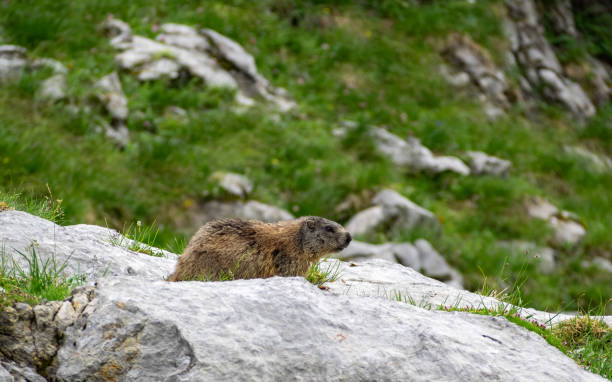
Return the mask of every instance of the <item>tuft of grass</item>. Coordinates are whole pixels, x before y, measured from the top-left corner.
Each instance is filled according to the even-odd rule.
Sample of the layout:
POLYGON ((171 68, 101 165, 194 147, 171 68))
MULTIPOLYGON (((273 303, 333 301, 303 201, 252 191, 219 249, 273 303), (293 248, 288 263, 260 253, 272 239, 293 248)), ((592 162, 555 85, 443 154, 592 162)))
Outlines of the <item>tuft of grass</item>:
POLYGON ((68 297, 74 288, 82 284, 85 280, 83 275, 66 276, 64 272, 67 263, 58 264, 54 256, 49 257, 43 262, 36 250, 35 241, 26 252, 16 251, 16 253, 24 259, 28 265, 27 269, 22 269, 12 256, 9 260, 4 247, 0 251, 0 286, 4 291, 0 296, 0 308, 18 302, 23 302, 33 305, 46 300, 62 300, 68 297))
POLYGON ((128 227, 123 229, 121 234, 111 237, 111 243, 114 245, 125 248, 132 251, 141 253, 156 257, 165 257, 165 254, 161 251, 156 250, 154 246, 159 232, 159 228, 155 226, 155 222, 151 225, 143 225, 139 219, 136 223, 130 223, 128 227))
POLYGON ((20 210, 43 218, 57 223, 61 223, 64 216, 64 212, 62 206, 62 199, 56 198, 53 194, 48 184, 46 184, 47 194, 40 198, 28 197, 20 193, 7 192, 0 189, 0 212, 7 210, 20 210))
POLYGON ((334 282, 339 278, 340 274, 340 269, 339 271, 340 263, 336 262, 331 266, 324 270, 321 269, 320 262, 315 262, 317 263, 312 264, 305 278, 314 285, 321 287, 324 283, 329 282, 334 282))
POLYGON ((563 345, 567 347, 569 356, 586 369, 592 372, 612 380, 612 329, 602 320, 585 315, 561 322, 552 329, 552 334, 561 341, 563 345))

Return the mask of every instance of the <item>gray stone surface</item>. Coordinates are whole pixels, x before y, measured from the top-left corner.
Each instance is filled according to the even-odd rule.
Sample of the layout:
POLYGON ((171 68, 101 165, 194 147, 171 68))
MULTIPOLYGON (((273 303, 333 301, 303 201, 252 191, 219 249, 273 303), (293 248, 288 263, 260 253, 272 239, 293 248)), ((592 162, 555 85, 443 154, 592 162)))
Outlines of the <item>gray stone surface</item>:
POLYGON ((173 272, 177 255, 152 247, 153 252, 165 254, 166 258, 151 256, 125 249, 132 242, 113 230, 97 226, 88 225, 60 226, 47 220, 19 211, 0 211, 0 248, 4 248, 4 255, 7 260, 13 259, 22 269, 27 269, 27 262, 16 251, 29 255, 33 247, 43 263, 53 257, 58 267, 65 264, 65 274, 70 275, 80 274, 85 275, 87 281, 93 281, 104 276, 125 275, 149 279, 162 279, 173 272), (112 242, 123 245, 119 246, 112 242))
POLYGON ((430 150, 421 144, 417 138, 409 137, 406 141, 382 128, 373 127, 370 132, 374 138, 377 150, 383 155, 389 157, 392 162, 398 166, 405 167, 418 171, 423 171, 437 173, 448 171, 454 172, 463 175, 469 175, 470 171, 468 167, 458 158, 450 156, 434 156, 430 150))
POLYGON ((470 159, 469 165, 472 174, 483 174, 497 176, 507 176, 512 168, 512 164, 510 161, 486 154, 487 153, 476 151, 468 151, 466 153, 470 159))
POLYGON ((14 362, 0 359, 0 382, 46 382, 46 379, 37 373, 36 371, 29 367, 20 365, 14 362))
POLYGON ((95 291, 95 298, 87 307, 81 319, 66 331, 66 345, 59 350, 57 377, 64 380, 173 381, 209 380, 214 381, 292 381, 418 381, 447 380, 478 381, 494 379, 498 381, 534 380, 569 381, 604 381, 600 377, 585 371, 538 335, 501 318, 454 312, 429 311, 402 302, 340 294, 318 289, 301 278, 275 278, 260 280, 239 280, 231 282, 153 282, 129 278, 102 279, 95 291))
POLYGON ((382 226, 392 230, 409 231, 418 226, 427 226, 435 228, 439 228, 439 223, 437 217, 431 212, 419 206, 391 189, 384 189, 375 195, 372 200, 373 206, 358 213, 349 220, 344 227, 354 236, 364 235, 373 232, 382 226))

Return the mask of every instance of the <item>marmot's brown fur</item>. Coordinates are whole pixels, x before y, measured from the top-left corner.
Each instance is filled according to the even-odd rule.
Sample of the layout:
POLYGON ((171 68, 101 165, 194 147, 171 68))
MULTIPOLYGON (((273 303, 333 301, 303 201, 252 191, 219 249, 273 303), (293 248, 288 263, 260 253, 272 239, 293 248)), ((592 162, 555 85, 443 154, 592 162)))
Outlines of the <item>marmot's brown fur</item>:
POLYGON ((225 278, 245 279, 254 278, 265 278, 273 276, 305 276, 312 262, 327 254, 344 249, 351 240, 350 234, 340 225, 324 218, 310 216, 295 220, 272 223, 250 220, 221 220, 210 222, 201 227, 192 238, 179 259, 174 274, 169 277, 169 281, 194 280, 217 280, 225 278))

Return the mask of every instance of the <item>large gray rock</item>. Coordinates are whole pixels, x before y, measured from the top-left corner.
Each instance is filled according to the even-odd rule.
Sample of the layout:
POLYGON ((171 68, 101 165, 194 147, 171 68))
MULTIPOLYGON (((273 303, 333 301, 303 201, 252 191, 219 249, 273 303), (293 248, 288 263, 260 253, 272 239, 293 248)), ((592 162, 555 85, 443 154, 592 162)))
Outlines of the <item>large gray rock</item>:
POLYGON ((258 97, 268 101, 281 111, 288 111, 296 105, 282 89, 273 87, 266 79, 257 72, 254 58, 249 54, 236 42, 210 29, 197 30, 189 26, 170 23, 161 25, 161 32, 154 40, 133 34, 129 25, 122 21, 114 19, 107 19, 103 26, 112 39, 110 44, 121 51, 115 58, 121 68, 132 71, 143 81, 155 80, 162 77, 175 78, 185 74, 202 79, 207 85, 237 89, 236 100, 242 106, 252 106, 258 97))
POLYGON ((372 200, 374 206, 358 213, 348 221, 345 227, 353 236, 357 236, 371 233, 383 226, 389 229, 394 230, 409 231, 418 226, 427 226, 435 228, 439 228, 439 223, 437 217, 431 212, 421 207, 394 191, 389 189, 384 189, 374 196, 372 200))
POLYGON ((95 291, 95 297, 76 324, 66 330, 65 344, 58 353, 56 377, 62 380, 175 381, 209 380, 214 381, 262 381, 266 380, 337 381, 420 381, 443 380, 479 381, 493 379, 500 381, 533 380, 576 381, 604 381, 600 377, 585 371, 538 335, 501 318, 454 312, 428 311, 403 302, 344 295, 322 291, 300 278, 274 278, 262 280, 239 280, 231 282, 152 282, 130 278, 116 278, 101 280, 95 291))
POLYGON ((162 279, 173 272, 177 256, 157 248, 150 248, 155 253, 162 254, 166 257, 155 257, 126 249, 132 242, 113 230, 97 226, 88 225, 60 226, 47 220, 19 211, 0 211, 0 248, 4 248, 4 256, 10 266, 12 258, 22 269, 28 269, 27 261, 17 252, 30 256, 33 249, 42 263, 50 259, 54 259, 58 267, 65 265, 65 272, 68 276, 80 274, 85 276, 87 281, 93 281, 105 276, 126 275, 149 279, 162 279))
POLYGON ((387 156, 395 165, 412 169, 418 171, 437 173, 448 171, 454 172, 463 175, 469 175, 470 171, 468 167, 458 158, 450 156, 434 156, 430 150, 421 144, 417 138, 409 137, 406 141, 382 128, 372 127, 371 132, 374 138, 377 150, 383 155, 387 156))
POLYGON ((595 107, 579 85, 565 77, 563 69, 552 48, 546 39, 542 25, 539 20, 539 16, 533 0, 506 0, 506 7, 508 11, 509 21, 506 25, 506 32, 510 41, 511 49, 517 63, 524 73, 526 78, 533 87, 541 89, 547 98, 560 103, 581 120, 595 115, 595 107))

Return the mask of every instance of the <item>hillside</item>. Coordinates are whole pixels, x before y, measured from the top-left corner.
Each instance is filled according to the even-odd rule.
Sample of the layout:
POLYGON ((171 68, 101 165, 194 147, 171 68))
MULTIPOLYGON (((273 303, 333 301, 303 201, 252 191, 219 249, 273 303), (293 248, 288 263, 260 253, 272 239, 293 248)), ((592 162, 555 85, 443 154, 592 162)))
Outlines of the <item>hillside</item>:
POLYGON ((0 44, 22 47, 0 49, 0 64, 14 65, 0 74, 0 202, 17 205, 19 200, 43 200, 62 225, 82 223, 104 225, 121 230, 140 223, 160 229, 152 243, 178 253, 214 202, 234 202, 243 198, 277 207, 295 216, 320 215, 346 224, 359 212, 372 207, 372 197, 389 188, 434 215, 436 224, 380 224, 357 237, 370 244, 401 243, 425 238, 462 277, 466 290, 511 290, 520 285, 520 298, 534 308, 550 311, 612 310, 612 262, 612 103, 612 12, 606 2, 590 0, 453 1, 303 2, 285 0, 185 2, 108 1, 26 0, 0 3, 0 44), (245 175, 253 186, 235 196, 218 185, 227 172, 245 175), (189 43, 193 54, 204 44, 217 72, 204 71, 176 46, 189 43), (474 150, 512 163, 503 171, 480 170, 472 156, 474 150), (405 159, 408 148, 421 154, 416 161, 405 159), (158 45, 138 48, 137 42, 155 41, 158 45), (234 40, 254 62, 224 38, 234 40), (569 228, 569 235, 559 234, 559 227, 569 228))

